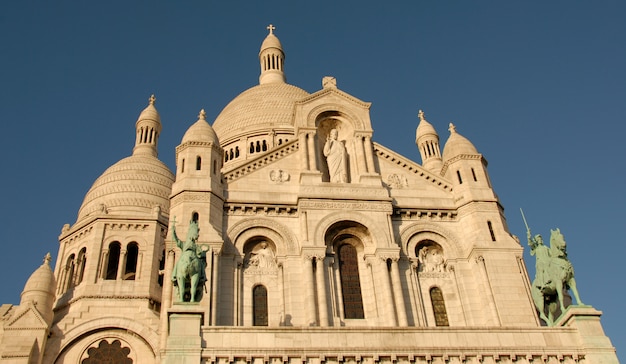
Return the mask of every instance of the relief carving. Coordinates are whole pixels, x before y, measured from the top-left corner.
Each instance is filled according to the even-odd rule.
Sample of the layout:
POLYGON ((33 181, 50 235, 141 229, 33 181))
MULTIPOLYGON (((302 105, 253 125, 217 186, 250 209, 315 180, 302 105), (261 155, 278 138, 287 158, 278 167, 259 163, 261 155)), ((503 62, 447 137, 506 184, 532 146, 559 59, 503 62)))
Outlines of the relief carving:
POLYGON ((269 176, 271 181, 279 183, 289 181, 290 177, 290 174, 286 171, 282 170, 278 169, 280 170, 271 170, 269 176))
POLYGON ((391 187, 400 189, 409 187, 408 186, 408 181, 405 175, 401 174, 397 174, 393 173, 395 174, 390 174, 387 179, 387 184, 391 187))

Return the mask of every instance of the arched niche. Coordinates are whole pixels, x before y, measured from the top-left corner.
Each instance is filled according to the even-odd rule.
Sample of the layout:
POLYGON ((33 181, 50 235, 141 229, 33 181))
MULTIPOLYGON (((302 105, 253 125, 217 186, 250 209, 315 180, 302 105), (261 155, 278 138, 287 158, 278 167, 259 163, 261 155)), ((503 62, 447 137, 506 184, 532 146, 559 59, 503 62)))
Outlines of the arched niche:
POLYGON ((285 226, 273 220, 262 218, 251 218, 239 222, 233 225, 228 231, 227 236, 232 244, 230 248, 235 250, 230 253, 245 256, 245 244, 251 239, 258 237, 264 237, 272 242, 276 256, 284 256, 298 253, 297 248, 298 244, 295 235, 285 226))

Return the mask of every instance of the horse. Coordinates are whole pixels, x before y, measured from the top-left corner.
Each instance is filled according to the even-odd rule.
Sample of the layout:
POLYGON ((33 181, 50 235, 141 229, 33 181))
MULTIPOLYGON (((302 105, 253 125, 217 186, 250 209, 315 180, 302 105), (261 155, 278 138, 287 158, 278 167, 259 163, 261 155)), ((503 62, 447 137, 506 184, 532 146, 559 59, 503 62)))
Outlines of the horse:
POLYGON ((535 244, 531 245, 532 249, 531 255, 536 255, 537 264, 536 265, 537 269, 535 277, 532 284, 532 294, 533 300, 539 312, 540 318, 544 320, 548 326, 553 326, 559 308, 561 313, 565 312, 564 297, 564 292, 571 289, 578 305, 583 305, 578 293, 574 276, 573 266, 567 257, 566 248, 566 243, 558 227, 556 230, 551 230, 550 245, 549 249, 542 244, 540 237, 535 239, 535 244))
POLYGON ((206 280, 205 271, 206 253, 196 245, 197 240, 199 236, 199 230, 197 222, 192 220, 190 223, 186 241, 181 241, 176 234, 175 225, 173 225, 173 231, 172 235, 173 239, 182 252, 181 256, 176 263, 172 276, 173 284, 178 287, 179 302, 199 302, 202 297, 202 289, 206 280))

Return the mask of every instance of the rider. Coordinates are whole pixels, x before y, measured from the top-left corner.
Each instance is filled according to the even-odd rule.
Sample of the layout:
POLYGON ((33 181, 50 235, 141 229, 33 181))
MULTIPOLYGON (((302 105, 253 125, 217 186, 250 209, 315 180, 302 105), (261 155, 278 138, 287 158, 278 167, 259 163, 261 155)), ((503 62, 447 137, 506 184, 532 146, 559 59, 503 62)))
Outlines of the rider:
POLYGON ((538 234, 533 238, 531 234, 529 229, 527 233, 528 240, 528 244, 531 248, 530 252, 531 256, 536 256, 536 265, 535 282, 540 285, 539 288, 541 288, 546 285, 551 281, 550 277, 546 275, 546 272, 550 263, 551 254, 549 248, 543 244, 542 235, 538 234))

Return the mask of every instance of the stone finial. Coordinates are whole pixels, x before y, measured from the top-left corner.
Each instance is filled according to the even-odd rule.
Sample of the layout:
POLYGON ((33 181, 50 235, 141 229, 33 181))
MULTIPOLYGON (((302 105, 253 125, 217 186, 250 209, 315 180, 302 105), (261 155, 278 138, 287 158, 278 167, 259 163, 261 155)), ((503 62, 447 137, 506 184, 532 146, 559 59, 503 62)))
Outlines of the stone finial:
POLYGON ((273 34, 273 31, 277 28, 271 24, 270 24, 265 28, 269 30, 269 34, 273 34))
POLYGON ((156 98, 154 94, 152 94, 149 99, 149 103, 150 105, 154 105, 156 100, 156 98))
POLYGON ((200 109, 202 110, 200 111, 198 116, 200 120, 206 120, 206 113, 204 109, 200 109))
POLYGON ((324 76, 322 80, 322 85, 324 89, 327 88, 337 88, 337 85, 336 78, 331 76, 324 76))
POLYGON ((456 129, 455 125, 451 122, 450 121, 448 130, 452 133, 456 133, 456 129))
POLYGON ((425 119, 425 115, 423 111, 423 110, 420 109, 418 112, 418 116, 421 122, 422 121, 426 121, 425 119))
POLYGON ((50 262, 52 258, 51 259, 51 255, 49 251, 45 256, 43 262, 43 264, 49 265, 50 262))

